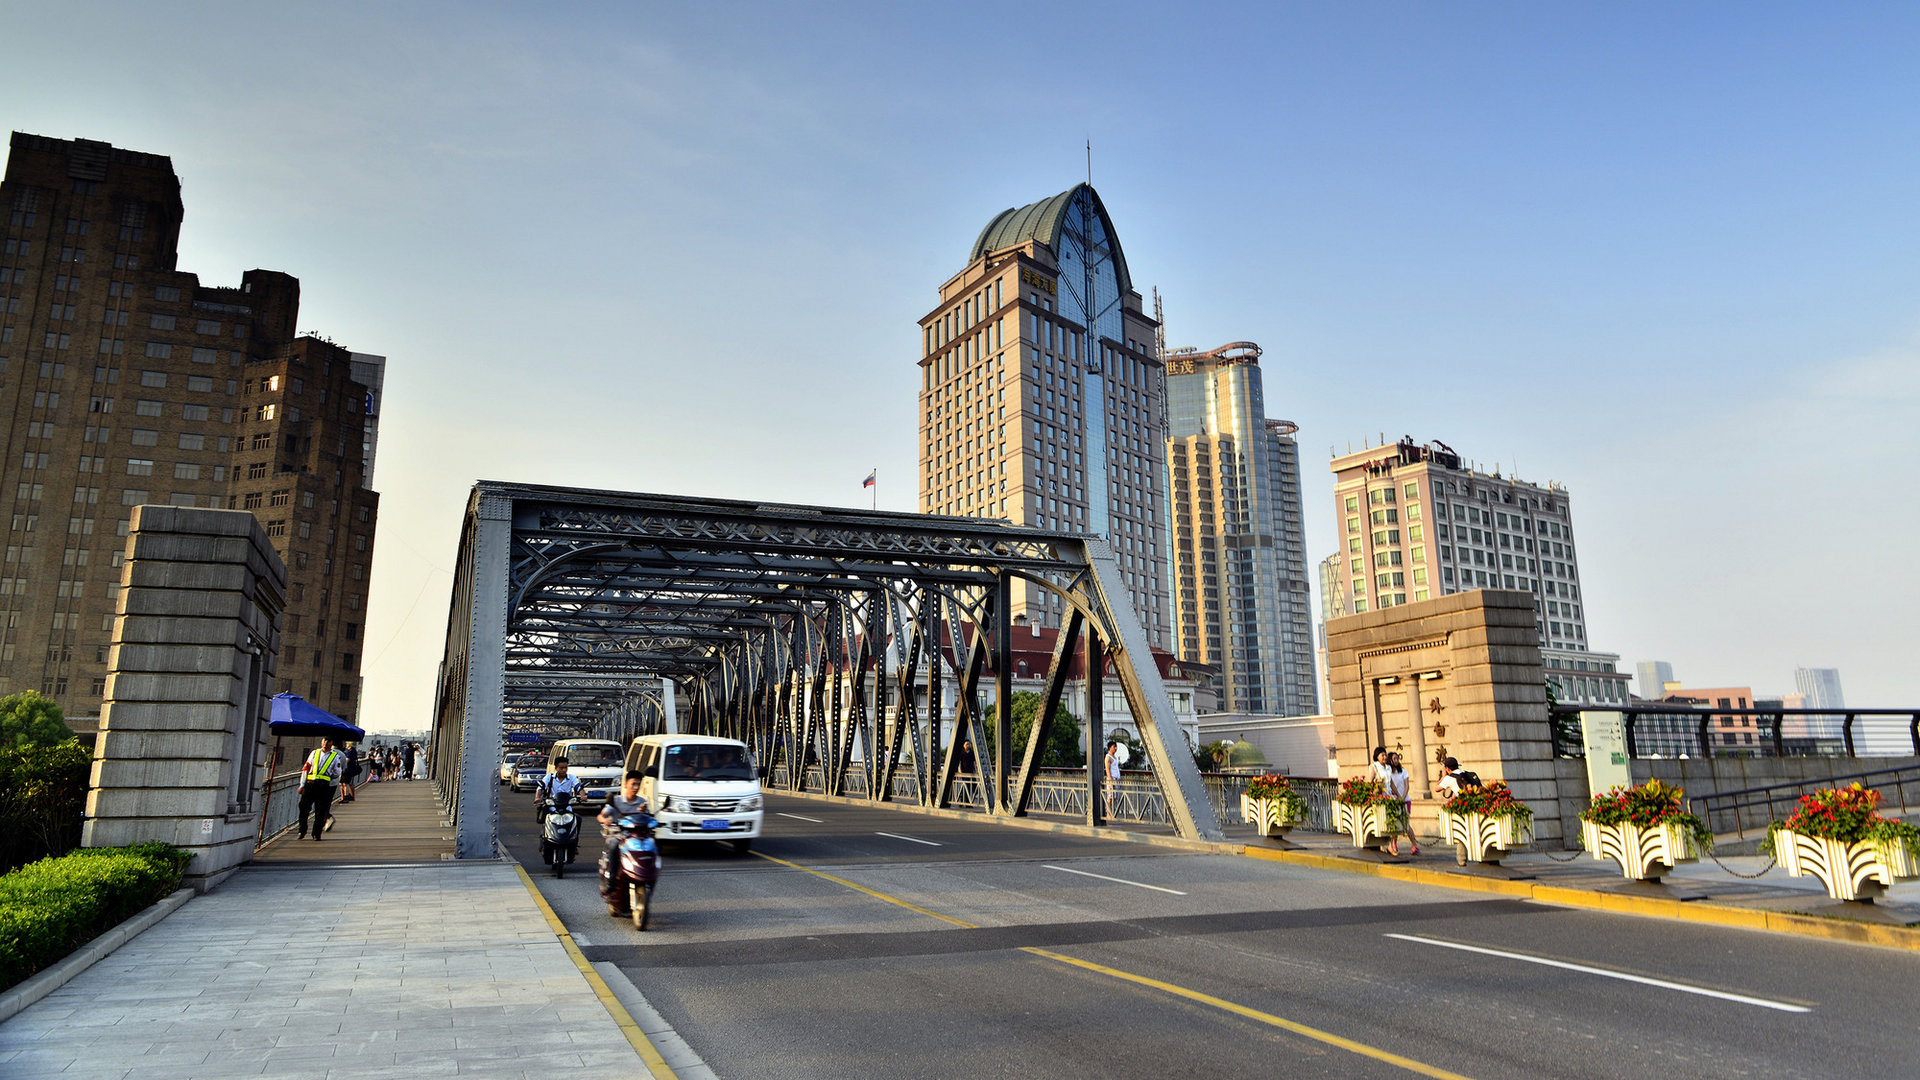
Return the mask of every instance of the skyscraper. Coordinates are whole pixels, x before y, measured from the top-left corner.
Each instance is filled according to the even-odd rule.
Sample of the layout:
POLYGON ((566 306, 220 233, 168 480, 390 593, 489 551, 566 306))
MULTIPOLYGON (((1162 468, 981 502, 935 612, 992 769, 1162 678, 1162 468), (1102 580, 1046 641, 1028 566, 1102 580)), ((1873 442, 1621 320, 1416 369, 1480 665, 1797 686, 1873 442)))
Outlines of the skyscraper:
POLYGON ((1189 349, 1163 354, 1166 372, 1176 648, 1181 658, 1218 667, 1222 711, 1312 716, 1319 711, 1301 511, 1298 451, 1291 422, 1266 419, 1258 345, 1236 342, 1204 353, 1189 349))
POLYGON ((1519 590, 1532 592, 1543 658, 1566 703, 1625 703, 1629 697, 1627 676, 1617 671, 1618 654, 1594 653, 1588 643, 1568 492, 1557 484, 1539 485, 1470 468, 1445 443, 1416 444, 1410 439, 1333 457, 1336 510, 1349 592, 1342 615, 1478 588, 1519 590))
POLYGON ((1828 708, 1841 709, 1846 707, 1837 668, 1796 668, 1795 673, 1796 688, 1803 697, 1806 708, 1828 708))
POLYGON ((1637 666, 1638 696, 1648 701, 1657 701, 1662 699, 1666 692, 1666 684, 1675 682, 1673 669, 1670 663, 1663 661, 1640 661, 1637 666))
MULTIPOLYGON (((1005 518, 1023 525, 1104 536, 1112 544, 1132 600, 1154 647, 1167 648, 1169 614, 1164 592, 1164 387, 1151 318, 1145 315, 1107 212, 1094 189, 1083 183, 1048 199, 995 215, 976 238, 963 269, 940 287, 940 303, 919 321, 923 335, 919 491, 923 512, 1005 518)), ((1032 585, 1016 583, 1013 611, 1046 626, 1059 626, 1059 599, 1032 585)))
POLYGON ((362 454, 369 436, 367 388, 354 381, 351 353, 319 338, 295 335, 300 283, 282 272, 250 269, 237 287, 210 287, 175 266, 184 205, 170 159, 87 140, 67 141, 14 132, 0 199, 0 407, 8 418, 0 490, 8 529, 0 597, 0 694, 32 689, 54 697, 83 730, 99 714, 131 508, 146 503, 252 510, 289 567, 277 690, 291 689, 346 717, 355 712, 378 495, 365 486, 362 454))

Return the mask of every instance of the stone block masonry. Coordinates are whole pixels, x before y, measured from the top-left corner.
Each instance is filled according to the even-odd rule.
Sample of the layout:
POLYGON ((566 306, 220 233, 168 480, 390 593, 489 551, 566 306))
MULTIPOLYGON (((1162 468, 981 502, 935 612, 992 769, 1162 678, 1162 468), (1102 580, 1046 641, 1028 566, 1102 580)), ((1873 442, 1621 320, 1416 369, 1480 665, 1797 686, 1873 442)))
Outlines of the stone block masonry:
POLYGON ((244 511, 144 505, 133 510, 83 836, 84 846, 114 846, 157 839, 193 852, 186 883, 204 893, 252 855, 265 776, 268 711, 279 643, 276 621, 286 602, 288 572, 257 518, 244 511))

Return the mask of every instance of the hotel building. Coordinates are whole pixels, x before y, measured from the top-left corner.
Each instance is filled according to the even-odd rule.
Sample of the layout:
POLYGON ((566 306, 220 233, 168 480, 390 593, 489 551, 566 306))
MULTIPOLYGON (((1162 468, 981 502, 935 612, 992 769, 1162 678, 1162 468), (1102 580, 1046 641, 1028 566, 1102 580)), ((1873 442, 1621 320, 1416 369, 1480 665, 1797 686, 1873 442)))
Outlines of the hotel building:
MULTIPOLYGON (((994 216, 976 238, 963 269, 941 286, 939 304, 922 319, 919 503, 925 513, 1002 518, 1022 525, 1102 536, 1112 545, 1131 599, 1154 648, 1168 648, 1170 615, 1165 596, 1164 380, 1155 345, 1155 321, 1145 314, 1107 212, 1094 189, 1084 183, 1050 198, 994 216)), ((1062 611, 1056 596, 1017 581, 1012 610, 1036 625, 1058 627, 1062 611)))
POLYGON ((184 205, 170 159, 95 142, 14 133, 0 194, 0 409, 6 414, 0 518, 8 527, 0 585, 0 694, 34 689, 55 699, 78 730, 91 730, 103 698, 127 531, 133 506, 147 503, 254 511, 290 572, 275 690, 291 690, 348 719, 355 715, 378 496, 366 486, 363 458, 374 438, 367 388, 354 380, 354 354, 321 338, 295 335, 300 282, 285 273, 250 269, 235 287, 208 286, 175 265, 184 205))

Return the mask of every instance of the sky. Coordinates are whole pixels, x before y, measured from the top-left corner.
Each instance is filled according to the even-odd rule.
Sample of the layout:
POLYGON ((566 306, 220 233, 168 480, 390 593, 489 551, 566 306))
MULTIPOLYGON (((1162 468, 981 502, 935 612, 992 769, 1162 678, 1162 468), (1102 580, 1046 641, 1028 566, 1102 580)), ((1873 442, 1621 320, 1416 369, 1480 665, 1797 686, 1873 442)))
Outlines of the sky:
POLYGON ((0 116, 11 130, 99 140, 172 158, 187 206, 178 267, 225 286, 256 266, 302 281, 301 329, 389 359, 374 486, 381 492, 360 716, 385 730, 429 727, 461 517, 475 479, 863 506, 874 469, 882 508, 914 509, 918 324, 992 215, 1069 188, 1092 172, 1139 288, 1163 294, 1170 345, 1259 342, 1269 413, 1300 425, 1309 567, 1335 549, 1330 453, 1401 437, 1444 440, 1472 462, 1570 490, 1591 646, 1636 661, 1666 659, 1685 685, 1791 692, 1795 667, 1838 667, 1849 705, 1911 706, 1920 580, 1907 549, 1920 524, 1906 465, 1920 455, 1920 9, 1910 5, 1406 3, 1020 4, 118 4, 1 2, 0 116))

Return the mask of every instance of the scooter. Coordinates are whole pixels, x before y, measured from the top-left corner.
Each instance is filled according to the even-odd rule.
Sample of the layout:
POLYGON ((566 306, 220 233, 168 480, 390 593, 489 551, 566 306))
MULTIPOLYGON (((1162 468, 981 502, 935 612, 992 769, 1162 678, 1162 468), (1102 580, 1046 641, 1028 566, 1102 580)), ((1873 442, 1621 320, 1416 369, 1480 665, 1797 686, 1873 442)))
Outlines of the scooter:
POLYGON ((555 878, 564 878, 564 866, 574 860, 577 854, 580 825, 577 816, 571 808, 572 796, 567 793, 558 793, 550 796, 541 803, 542 827, 541 852, 543 860, 552 865, 555 878))
POLYGON ((600 892, 612 916, 630 915, 635 931, 645 931, 650 913, 650 903, 660 871, 660 858, 654 834, 655 820, 649 813, 622 815, 613 823, 621 838, 615 846, 603 852, 599 862, 600 892))

